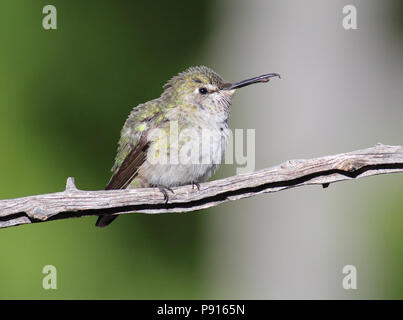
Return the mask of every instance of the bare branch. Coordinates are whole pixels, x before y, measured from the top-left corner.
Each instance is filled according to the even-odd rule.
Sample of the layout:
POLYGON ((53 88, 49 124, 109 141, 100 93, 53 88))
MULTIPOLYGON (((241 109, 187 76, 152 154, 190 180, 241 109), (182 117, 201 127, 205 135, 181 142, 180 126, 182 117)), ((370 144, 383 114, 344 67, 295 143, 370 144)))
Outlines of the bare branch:
POLYGON ((61 192, 4 200, 0 200, 0 228, 59 219, 106 214, 122 214, 131 212, 151 214, 157 213, 186 212, 209 208, 228 201, 240 199, 264 193, 275 192, 299 186, 306 185, 321 184, 325 189, 331 183, 380 174, 403 172, 403 146, 390 146, 378 144, 370 148, 341 154, 304 160, 290 160, 277 166, 250 173, 204 183, 200 185, 200 191, 193 189, 191 185, 175 188, 168 204, 165 204, 163 196, 157 188, 143 188, 127 190, 87 191, 78 190, 75 186, 73 178, 68 178, 65 191, 61 192))

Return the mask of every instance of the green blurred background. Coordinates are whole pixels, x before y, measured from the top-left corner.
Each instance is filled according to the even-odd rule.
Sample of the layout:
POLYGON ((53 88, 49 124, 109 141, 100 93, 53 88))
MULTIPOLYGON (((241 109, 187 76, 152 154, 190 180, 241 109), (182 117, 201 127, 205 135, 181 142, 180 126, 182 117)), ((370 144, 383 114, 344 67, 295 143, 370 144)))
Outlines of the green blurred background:
MULTIPOLYGON (((402 176, 370 178, 362 183, 341 184, 326 191, 301 190, 226 205, 210 210, 187 214, 151 215, 125 215, 103 230, 94 227, 95 218, 70 219, 0 230, 0 299, 42 298, 97 299, 293 298, 403 298, 403 223, 402 176), (288 271, 281 265, 266 270, 265 263, 251 255, 265 256, 270 250, 260 238, 248 243, 249 235, 266 235, 271 230, 258 230, 260 215, 267 217, 267 202, 290 203, 304 197, 309 191, 314 198, 324 196, 327 208, 343 203, 354 211, 346 212, 345 219, 353 219, 367 235, 348 238, 357 245, 343 256, 340 247, 328 245, 318 251, 308 243, 307 249, 319 258, 323 251, 336 253, 323 264, 340 272, 342 265, 355 262, 371 284, 355 296, 340 289, 340 273, 327 283, 328 274, 318 280, 317 290, 312 292, 300 285, 300 291, 285 283, 280 291, 269 288, 271 279, 265 288, 254 285, 265 279, 281 278, 278 270, 288 271), (58 273, 58 290, 42 289, 42 267, 48 264, 56 266, 58 273), (371 257, 374 242, 382 263, 371 257), (368 200, 364 204, 356 200, 364 195, 368 200), (251 210, 252 201, 260 206, 251 210), (364 271, 367 264, 371 265, 371 271, 364 271), (340 256, 352 258, 339 260, 340 256)), ((67 176, 75 176, 78 188, 88 190, 102 189, 109 178, 120 130, 132 107, 160 95, 164 82, 177 73, 192 65, 207 64, 232 81, 263 72, 287 72, 287 61, 276 63, 276 55, 296 61, 301 67, 293 78, 303 82, 307 74, 302 67, 324 68, 334 60, 323 62, 320 66, 308 61, 298 61, 298 55, 293 56, 293 45, 287 43, 287 33, 310 20, 309 15, 283 16, 280 1, 214 1, 192 2, 184 0, 170 1, 57 1, 1 0, 0 5, 0 177, 0 198, 4 199, 63 190, 67 176), (42 7, 51 3, 57 7, 57 30, 43 30, 42 25, 42 7), (257 20, 266 25, 266 14, 280 19, 271 32, 280 35, 263 41, 266 31, 254 24, 257 20), (254 36, 256 46, 242 44, 250 35, 254 36), (258 48, 269 43, 273 44, 266 53, 258 48), (264 62, 273 51, 272 63, 264 62), (257 19, 252 13, 260 11, 263 15, 257 19), (268 3, 269 11, 259 10, 268 3), (245 26, 242 30, 236 30, 236 25, 245 26), (242 51, 243 46, 252 52, 242 51)), ((265 135, 274 135, 272 127, 260 122, 258 111, 252 119, 241 115, 251 111, 237 109, 232 118, 233 127, 257 128, 257 169, 273 165, 288 158, 309 157, 367 147, 380 141, 391 144, 402 144, 401 111, 397 85, 394 98, 385 108, 396 120, 395 125, 387 122, 379 126, 379 132, 390 132, 389 136, 376 135, 367 140, 333 139, 331 144, 311 139, 312 149, 303 148, 305 142, 289 143, 276 140, 284 149, 272 144, 276 156, 265 157, 265 135)), ((359 1, 359 12, 383 12, 380 21, 386 24, 395 44, 390 53, 384 52, 386 60, 393 53, 401 60, 403 6, 398 1, 366 2, 359 1), (389 10, 378 11, 378 6, 389 10)), ((329 210, 329 219, 325 225, 312 218, 318 232, 311 244, 329 238, 329 242, 345 239, 347 231, 341 220, 331 220, 337 213, 329 210)), ((278 90, 252 89, 249 93, 262 98, 269 92, 279 104, 289 92, 293 75, 290 70, 278 90)), ((376 125, 380 114, 363 114, 362 126, 376 125)), ((283 253, 287 250, 282 241, 291 234, 283 233, 271 240, 283 253)), ((336 1, 334 11, 340 30, 342 1, 336 1)), ((270 215, 285 215, 293 209, 276 207, 270 215)), ((302 264, 309 270, 319 267, 308 256, 302 264)), ((222 169, 218 177, 234 174, 234 166, 222 169)), ((273 117, 284 111, 284 104, 273 115, 261 106, 259 110, 273 117)), ((233 103, 241 105, 250 100, 246 93, 233 103)), ((402 64, 393 73, 402 84, 402 64)), ((303 258, 296 256, 294 260, 282 262, 292 266, 303 258)), ((287 1, 288 8, 294 8, 297 1, 287 1)), ((297 208, 293 208, 298 217, 305 217, 297 208)), ((289 128, 297 136, 305 136, 295 129, 289 128)), ((359 99, 352 92, 348 99, 359 99)), ((321 82, 319 77, 310 83, 321 82)), ((275 265, 274 259, 267 264, 275 265)))
MULTIPOLYGON (((140 103, 158 97, 165 81, 188 66, 203 63, 199 53, 212 27, 209 18, 210 2, 190 4, 186 1, 52 1, 58 12, 57 30, 46 31, 42 27, 42 9, 49 1, 29 1, 1 1, 0 37, 2 44, 0 52, 0 112, 1 178, 0 195, 2 199, 63 190, 67 176, 75 176, 78 188, 90 190, 102 189, 108 181, 121 128, 131 108, 140 103)), ((125 217, 117 227, 101 230, 94 228, 95 218, 76 219, 8 229, 1 231, 0 298, 194 298, 200 296, 199 266, 200 246, 199 214, 185 215, 132 215, 125 217), (45 264, 55 265, 59 273, 58 289, 53 292, 42 289, 41 270, 45 264)))

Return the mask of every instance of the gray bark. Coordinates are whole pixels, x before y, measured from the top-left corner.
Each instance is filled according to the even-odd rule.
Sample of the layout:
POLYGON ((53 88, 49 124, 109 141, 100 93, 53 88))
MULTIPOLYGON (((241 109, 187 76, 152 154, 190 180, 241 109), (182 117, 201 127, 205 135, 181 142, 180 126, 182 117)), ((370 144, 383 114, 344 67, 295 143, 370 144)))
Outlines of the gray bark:
POLYGON ((190 185, 174 188, 174 194, 170 194, 169 204, 165 204, 163 196, 157 188, 143 188, 127 190, 87 191, 80 190, 75 187, 74 178, 67 178, 66 189, 62 192, 52 193, 5 200, 0 200, 0 228, 59 219, 107 214, 123 214, 131 212, 148 214, 178 212, 188 212, 212 207, 225 202, 245 198, 264 193, 274 192, 305 185, 313 185, 318 184, 326 188, 332 183, 345 180, 350 180, 380 174, 403 172, 403 146, 390 146, 378 144, 373 147, 352 152, 309 159, 289 160, 277 166, 249 173, 212 181, 201 184, 199 191, 190 185))

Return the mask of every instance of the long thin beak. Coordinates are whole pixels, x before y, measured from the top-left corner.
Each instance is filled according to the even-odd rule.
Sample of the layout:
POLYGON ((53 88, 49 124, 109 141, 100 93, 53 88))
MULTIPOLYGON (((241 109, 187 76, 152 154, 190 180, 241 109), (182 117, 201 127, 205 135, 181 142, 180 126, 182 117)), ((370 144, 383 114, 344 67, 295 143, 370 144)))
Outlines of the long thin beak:
POLYGON ((223 87, 222 90, 231 90, 239 88, 253 84, 257 83, 266 82, 267 82, 271 79, 269 78, 276 77, 281 78, 279 74, 275 73, 271 73, 267 74, 252 78, 238 82, 232 84, 228 84, 223 87))

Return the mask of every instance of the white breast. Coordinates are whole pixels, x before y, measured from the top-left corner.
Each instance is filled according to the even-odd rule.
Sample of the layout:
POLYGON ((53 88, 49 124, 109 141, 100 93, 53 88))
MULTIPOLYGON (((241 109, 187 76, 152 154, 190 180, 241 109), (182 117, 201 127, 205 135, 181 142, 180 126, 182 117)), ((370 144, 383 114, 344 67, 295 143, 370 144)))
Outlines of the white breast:
POLYGON ((149 184, 168 187, 189 184, 193 182, 199 182, 207 180, 214 174, 221 164, 230 132, 226 121, 222 122, 212 122, 211 119, 199 119, 198 124, 186 122, 186 125, 178 124, 181 129, 179 134, 177 148, 170 143, 169 156, 166 157, 168 161, 167 163, 155 163, 151 161, 146 161, 139 171, 140 175, 146 178, 149 184), (171 156, 176 152, 177 156, 171 156))

